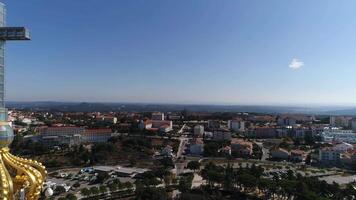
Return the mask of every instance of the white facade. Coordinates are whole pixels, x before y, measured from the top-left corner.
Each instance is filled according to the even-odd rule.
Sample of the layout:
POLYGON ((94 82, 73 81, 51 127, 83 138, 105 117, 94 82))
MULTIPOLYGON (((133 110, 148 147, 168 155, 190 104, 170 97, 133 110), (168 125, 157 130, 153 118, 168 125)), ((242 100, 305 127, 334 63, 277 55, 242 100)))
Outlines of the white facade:
POLYGON ((194 135, 197 136, 202 136, 204 133, 204 127, 200 125, 198 125, 194 127, 194 135))
POLYGON ((208 128, 213 129, 219 129, 221 127, 220 122, 219 120, 208 120, 208 128))
POLYGON ((163 121, 164 119, 164 113, 156 112, 158 113, 152 113, 152 115, 151 119, 154 120, 163 121))
POLYGON ((343 142, 343 143, 338 144, 334 146, 334 150, 342 152, 347 152, 345 151, 353 150, 353 145, 348 143, 343 142))
POLYGON ((172 127, 170 126, 161 126, 159 129, 160 132, 167 133, 171 131, 172 129, 172 127))
POLYGON ((351 124, 352 130, 356 132, 356 119, 352 119, 351 124))
POLYGON ((191 146, 190 144, 190 148, 189 151, 190 149, 190 154, 195 155, 202 155, 204 151, 204 144, 192 144, 191 146))
POLYGON ((138 125, 138 128, 142 130, 147 129, 145 130, 156 129, 162 132, 168 132, 172 130, 173 130, 173 123, 172 121, 156 120, 150 120, 142 121, 142 119, 138 125))
POLYGON ((291 129, 283 128, 279 128, 281 129, 276 129, 277 135, 279 137, 285 137, 289 136, 289 130, 291 129))
POLYGON ((350 122, 351 118, 350 117, 338 116, 331 116, 330 119, 330 126, 337 127, 348 127, 350 126, 350 122))
POLYGON ((204 132, 204 137, 207 138, 212 138, 213 137, 213 133, 211 132, 204 132))
POLYGON ((296 120, 294 118, 286 117, 279 117, 277 121, 277 124, 281 126, 292 126, 296 124, 296 120))
POLYGON ((306 133, 306 130, 304 129, 296 129, 294 133, 294 137, 297 138, 304 138, 306 133))
POLYGON ((152 128, 152 123, 148 123, 142 120, 141 120, 138 125, 138 128, 141 130, 152 128))
POLYGON ((28 125, 32 123, 32 120, 28 118, 24 118, 23 120, 22 118, 22 122, 28 124, 28 125))
POLYGON ((226 141, 226 140, 230 141, 231 139, 231 132, 221 131, 214 131, 213 136, 213 140, 218 141, 226 141))
POLYGON ((184 173, 184 169, 186 168, 187 164, 186 162, 176 162, 175 164, 175 168, 174 170, 176 175, 179 176, 179 175, 184 173))
POLYGON ((319 152, 319 160, 323 162, 324 161, 339 161, 341 157, 340 152, 335 150, 332 148, 326 148, 324 149, 320 149, 319 152))
POLYGON ((322 139, 322 141, 327 142, 341 142, 352 143, 356 143, 356 133, 352 133, 354 132, 351 130, 343 130, 336 128, 326 128, 328 129, 324 129, 324 131, 321 135, 322 139))
POLYGON ((244 131, 245 129, 245 122, 241 120, 229 120, 228 123, 228 127, 230 130, 237 131, 244 131))

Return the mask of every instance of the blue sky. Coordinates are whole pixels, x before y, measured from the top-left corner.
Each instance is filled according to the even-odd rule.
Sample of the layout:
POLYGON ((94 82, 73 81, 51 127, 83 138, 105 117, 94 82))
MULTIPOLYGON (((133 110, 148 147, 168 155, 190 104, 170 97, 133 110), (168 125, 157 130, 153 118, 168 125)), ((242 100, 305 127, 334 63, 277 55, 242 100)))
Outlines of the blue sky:
POLYGON ((7 0, 7 22, 9 26, 27 26, 32 32, 32 42, 9 42, 7 46, 7 99, 19 101, 36 101, 40 100, 65 101, 136 102, 226 104, 281 104, 286 105, 303 104, 347 105, 356 104, 356 1, 352 0, 337 1, 333 0, 271 0, 267 1, 249 0, 182 0, 178 1, 168 0, 74 0, 7 0))

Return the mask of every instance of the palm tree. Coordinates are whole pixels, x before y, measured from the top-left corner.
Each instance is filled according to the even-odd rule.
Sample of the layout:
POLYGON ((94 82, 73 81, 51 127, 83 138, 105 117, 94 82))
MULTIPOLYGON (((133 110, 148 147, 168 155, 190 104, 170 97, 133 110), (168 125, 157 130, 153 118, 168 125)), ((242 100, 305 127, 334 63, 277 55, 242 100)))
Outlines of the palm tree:
POLYGON ((233 179, 233 169, 229 162, 228 164, 224 171, 224 179, 223 186, 225 190, 232 190, 234 186, 233 179))

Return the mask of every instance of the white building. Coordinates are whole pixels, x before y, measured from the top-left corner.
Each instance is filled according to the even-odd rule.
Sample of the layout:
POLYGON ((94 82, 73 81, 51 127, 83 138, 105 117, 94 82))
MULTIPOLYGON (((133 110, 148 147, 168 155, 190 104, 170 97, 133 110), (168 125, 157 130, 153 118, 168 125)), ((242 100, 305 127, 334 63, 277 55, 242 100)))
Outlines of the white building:
POLYGON ((294 137, 297 138, 304 138, 308 130, 309 129, 299 128, 297 129, 295 129, 294 132, 294 137))
POLYGON ((281 126, 292 126, 296 124, 296 119, 295 119, 291 117, 280 116, 279 118, 278 116, 277 124, 281 126))
POLYGON ((245 122, 240 119, 236 119, 232 120, 229 120, 228 123, 228 127, 230 130, 237 131, 244 131, 245 129, 245 122))
POLYGON ((204 152, 204 142, 200 139, 196 139, 192 141, 190 146, 189 149, 190 150, 190 154, 195 155, 202 155, 204 152))
POLYGON ((356 133, 355 133, 351 130, 342 130, 338 128, 325 128, 321 136, 323 142, 341 142, 352 143, 356 143, 356 133))
POLYGON ((320 149, 319 152, 319 161, 323 162, 328 161, 339 161, 341 157, 340 152, 331 147, 325 147, 327 148, 320 149))
POLYGON ((148 171, 148 169, 142 168, 129 167, 117 166, 94 166, 93 169, 95 171, 102 172, 113 173, 111 172, 121 175, 119 176, 131 177, 131 178, 136 176, 137 175, 144 173, 148 171))
POLYGON ((304 151, 300 150, 292 150, 290 153, 290 160, 297 162, 301 162, 305 161, 306 155, 306 153, 304 151))
POLYGON ((351 120, 351 124, 352 130, 356 132, 356 118, 355 118, 351 120))
POLYGON ((22 123, 24 123, 28 125, 32 123, 32 120, 28 118, 24 118, 23 120, 22 118, 22 123))
POLYGON ((352 118, 351 117, 337 116, 330 116, 330 126, 335 127, 348 127, 350 126, 350 122, 352 118))
POLYGON ((154 131, 158 131, 165 132, 165 133, 170 131, 173 130, 173 123, 172 121, 164 120, 148 120, 144 121, 142 119, 138 125, 138 128, 142 130, 154 131))
POLYGON ((151 118, 152 120, 163 121, 164 119, 164 113, 158 112, 154 113, 152 113, 152 117, 151 118))
POLYGON ((184 173, 184 169, 186 168, 187 164, 187 162, 183 161, 179 161, 181 162, 176 162, 175 165, 175 169, 174 167, 173 173, 177 176, 178 176, 184 173))
POLYGON ((334 146, 334 149, 341 152, 345 152, 348 151, 353 150, 353 145, 348 143, 343 142, 334 146))
POLYGON ((207 138, 213 138, 213 133, 211 132, 204 132, 204 137, 207 138))
POLYGON ((161 150, 161 155, 164 156, 169 157, 173 157, 173 148, 169 145, 168 145, 161 150))
POLYGON ((287 137, 291 135, 289 134, 291 130, 292 129, 284 128, 278 128, 277 130, 276 128, 277 136, 280 137, 287 137))
POLYGON ((204 127, 200 125, 196 125, 194 128, 194 136, 202 136, 204 133, 204 127))
POLYGON ((218 141, 230 141, 231 139, 231 132, 223 130, 216 130, 218 131, 214 131, 213 134, 213 140, 218 141))
POLYGON ((221 126, 220 121, 218 120, 208 120, 208 128, 211 129, 219 129, 221 126))
POLYGON ((182 116, 177 114, 170 114, 169 116, 168 114, 168 119, 171 120, 178 120, 182 119, 182 116))

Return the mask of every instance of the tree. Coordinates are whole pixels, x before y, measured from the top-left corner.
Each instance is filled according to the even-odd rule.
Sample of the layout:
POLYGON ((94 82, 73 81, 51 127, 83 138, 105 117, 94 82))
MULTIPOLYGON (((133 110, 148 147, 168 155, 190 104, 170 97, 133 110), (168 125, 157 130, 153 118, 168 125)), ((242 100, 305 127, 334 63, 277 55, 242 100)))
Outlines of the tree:
POLYGON ((73 185, 73 187, 77 188, 80 187, 80 183, 79 182, 75 182, 73 185))
POLYGON ((304 141, 306 145, 310 145, 311 146, 315 144, 314 139, 311 133, 309 134, 305 134, 304 139, 304 141))
POLYGON ((95 183, 103 184, 105 180, 106 180, 110 177, 108 173, 106 172, 99 172, 96 178, 95 183))
POLYGON ((73 194, 69 193, 71 194, 67 194, 66 196, 66 200, 77 200, 77 197, 73 194))
POLYGON ((240 184, 247 189, 251 189, 257 187, 257 185, 256 178, 253 176, 247 173, 244 173, 240 175, 239 174, 238 179, 240 184))
POLYGON ((252 164, 251 168, 249 170, 249 174, 250 174, 256 177, 257 178, 258 178, 263 175, 264 170, 261 166, 257 166, 254 164, 252 164))
POLYGON ((141 181, 135 181, 135 186, 136 190, 135 188, 136 199, 140 199, 141 196, 145 187, 141 181))
POLYGON ((202 194, 195 194, 191 193, 187 192, 189 193, 182 193, 179 198, 179 200, 205 200, 208 198, 206 197, 202 194))
POLYGON ((96 186, 90 188, 90 192, 94 195, 98 195, 99 193, 99 191, 98 187, 94 187, 96 186))
POLYGON ((200 169, 200 163, 197 161, 191 161, 187 164, 187 168, 195 171, 196 170, 200 169))
POLYGON ((134 157, 130 157, 129 160, 130 166, 134 167, 137 163, 137 161, 134 157))
POLYGON ((137 182, 140 182, 147 187, 151 186, 155 186, 161 183, 157 178, 155 174, 151 171, 147 171, 141 174, 142 179, 141 180, 137 180, 137 182))
POLYGON ((171 172, 167 170, 166 170, 164 174, 164 182, 166 186, 167 186, 171 184, 173 180, 173 176, 172 172, 171 172))
POLYGON ((168 198, 168 196, 165 190, 166 189, 161 188, 151 187, 146 187, 148 188, 143 188, 143 189, 140 193, 136 193, 136 199, 141 200, 167 200, 168 198))
POLYGON ((178 189, 183 193, 184 193, 190 190, 192 186, 192 182, 194 175, 192 174, 190 174, 186 176, 182 176, 179 180, 179 182, 178 189))
POLYGON ((100 193, 106 193, 107 191, 107 187, 103 185, 102 185, 98 187, 100 188, 99 189, 100 193))
POLYGON ((258 189, 262 191, 263 194, 268 194, 269 190, 270 190, 270 186, 273 185, 273 184, 271 180, 265 178, 261 178, 261 180, 260 178, 257 184, 258 189))
POLYGON ((87 164, 90 160, 90 152, 82 145, 78 145, 80 146, 73 146, 71 149, 71 150, 68 155, 70 157, 71 161, 72 164, 76 166, 81 166, 79 165, 87 164))
POLYGON ((224 176, 224 180, 223 185, 224 189, 229 190, 231 190, 233 187, 233 168, 230 164, 229 162, 228 165, 225 169, 224 176))
POLYGON ((163 157, 160 161, 161 165, 163 165, 165 169, 172 168, 174 168, 174 164, 172 158, 166 157, 164 159, 163 157))
POLYGON ((117 178, 113 180, 113 183, 116 184, 120 184, 121 182, 119 178, 117 178))
POLYGON ((219 144, 218 144, 215 142, 207 142, 206 144, 205 142, 204 149, 204 156, 207 157, 214 157, 218 156, 219 144))
POLYGON ((110 191, 110 192, 114 192, 118 189, 118 185, 114 183, 112 183, 108 185, 108 187, 110 191))
POLYGON ((123 187, 129 190, 133 188, 133 184, 130 182, 125 182, 121 185, 123 185, 123 187))
POLYGON ((311 154, 310 153, 306 156, 305 163, 308 165, 312 164, 311 163, 311 154))
POLYGON ((224 168, 222 167, 217 166, 213 163, 212 162, 208 163, 202 171, 201 174, 203 178, 203 179, 207 180, 208 184, 209 184, 210 188, 215 187, 213 186, 217 183, 222 183, 224 178, 223 172, 224 168))
POLYGON ((166 171, 170 171, 164 168, 158 168, 156 169, 155 169, 152 171, 155 177, 161 179, 161 180, 163 179, 166 172, 166 171))
POLYGON ((111 143, 97 143, 92 146, 90 158, 90 162, 93 164, 107 160, 110 156, 111 155, 117 151, 117 149, 115 145, 111 143))
POLYGON ((66 191, 64 187, 59 185, 60 186, 56 186, 55 191, 57 194, 61 194, 66 192, 66 191))
POLYGON ((82 189, 81 190, 81 194, 86 197, 90 196, 91 195, 91 191, 89 189, 85 188, 84 188, 82 189))
MULTIPOLYGON (((208 163, 201 171, 201 175, 207 183, 207 187, 203 187, 203 191, 210 196, 208 197, 215 196, 211 199, 223 199, 223 195, 217 191, 223 189, 233 193, 232 199, 247 199, 245 198, 239 198, 234 195, 241 194, 245 195, 250 192, 259 191, 258 195, 264 195, 263 199, 284 199, 307 200, 351 199, 353 199, 356 194, 354 183, 347 185, 346 188, 342 188, 337 184, 329 184, 325 181, 321 181, 314 177, 303 176, 300 174, 290 170, 284 173, 271 173, 272 179, 263 178, 262 174, 264 170, 261 166, 253 165, 250 167, 240 167, 234 170, 232 168, 229 164, 225 167, 217 166, 213 163, 208 163), (241 191, 234 192, 235 185, 241 191)), ((191 192, 192 190, 189 191, 185 177, 182 177, 179 183, 178 189, 182 192, 182 196, 187 193, 191 192)), ((189 197, 191 195, 185 195, 189 197)))

